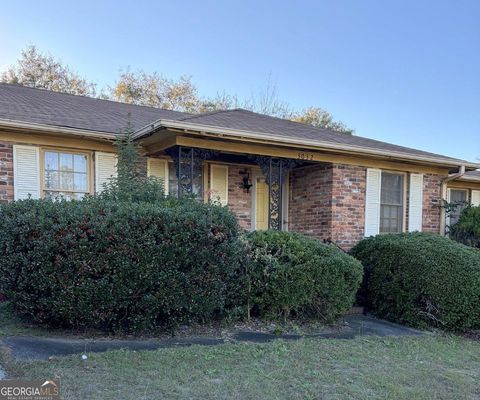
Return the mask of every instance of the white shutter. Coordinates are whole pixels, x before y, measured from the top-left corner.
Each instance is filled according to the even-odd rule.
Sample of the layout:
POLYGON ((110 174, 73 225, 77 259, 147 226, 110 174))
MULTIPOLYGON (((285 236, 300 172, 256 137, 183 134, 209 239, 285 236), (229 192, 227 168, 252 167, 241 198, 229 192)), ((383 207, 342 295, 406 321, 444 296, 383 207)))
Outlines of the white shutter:
POLYGON ((109 153, 95 152, 95 189, 96 193, 100 193, 104 189, 104 185, 109 183, 110 178, 116 177, 117 173, 117 155, 113 153, 109 153))
POLYGON ((211 164, 210 176, 211 182, 212 196, 213 200, 219 200, 222 205, 228 205, 228 166, 211 164))
POLYGON ((472 190, 471 195, 471 205, 474 206, 480 206, 480 190, 472 190))
POLYGON ((410 176, 409 199, 409 214, 408 225, 409 231, 422 231, 423 211, 423 174, 415 174, 411 173, 410 176))
POLYGON ((14 170, 14 200, 26 199, 30 196, 34 199, 40 198, 40 176, 39 153, 39 148, 34 146, 14 145, 13 148, 14 170))
POLYGON ((163 180, 164 183, 165 193, 168 194, 169 186, 168 188, 169 182, 169 176, 168 161, 163 159, 153 158, 149 157, 147 161, 147 175, 158 178, 163 180))
POLYGON ((376 235, 379 233, 380 225, 380 207, 381 185, 381 170, 367 168, 366 191, 365 218, 365 237, 376 235))

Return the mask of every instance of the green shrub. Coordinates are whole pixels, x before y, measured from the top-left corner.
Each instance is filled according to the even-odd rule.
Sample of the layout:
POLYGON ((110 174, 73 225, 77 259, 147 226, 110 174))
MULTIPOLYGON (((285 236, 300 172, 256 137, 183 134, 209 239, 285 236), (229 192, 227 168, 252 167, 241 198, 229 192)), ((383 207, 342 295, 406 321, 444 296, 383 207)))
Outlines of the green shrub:
POLYGON ((247 273, 246 289, 249 306, 261 316, 265 315, 274 316, 305 315, 331 321, 341 315, 352 306, 355 294, 360 284, 362 275, 362 265, 352 257, 331 246, 324 244, 317 240, 293 233, 273 231, 251 232, 245 236, 250 248, 252 260, 247 273))
POLYGON ((462 213, 457 223, 451 227, 450 237, 455 240, 459 242, 467 245, 473 247, 480 248, 480 206, 475 207, 467 207, 462 213))
POLYGON ((26 200, 11 203, 0 208, 0 293, 4 293, 12 302, 17 313, 37 322, 55 327, 78 328, 88 327, 105 330, 146 331, 159 326, 171 325, 191 320, 203 321, 222 316, 225 312, 229 290, 234 290, 241 260, 246 258, 242 245, 238 238, 238 226, 235 218, 227 209, 190 200, 168 199, 164 201, 147 202, 113 201, 101 197, 75 201, 26 200))
POLYGON ((416 232, 396 235, 381 235, 364 240, 352 249, 351 254, 362 262, 365 267, 366 282, 364 287, 368 306, 377 316, 393 321, 419 327, 433 326, 448 330, 462 331, 480 328, 480 252, 446 238, 433 234, 416 232))

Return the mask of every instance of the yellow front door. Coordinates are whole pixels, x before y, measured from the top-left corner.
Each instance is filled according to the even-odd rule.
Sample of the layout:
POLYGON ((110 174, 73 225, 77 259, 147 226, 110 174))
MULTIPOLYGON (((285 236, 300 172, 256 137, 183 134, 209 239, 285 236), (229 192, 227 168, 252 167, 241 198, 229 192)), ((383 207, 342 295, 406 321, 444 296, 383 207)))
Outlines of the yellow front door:
POLYGON ((268 230, 268 224, 269 206, 268 201, 269 199, 268 186, 266 183, 264 178, 257 178, 256 182, 255 205, 256 214, 255 217, 255 226, 256 230, 268 230))

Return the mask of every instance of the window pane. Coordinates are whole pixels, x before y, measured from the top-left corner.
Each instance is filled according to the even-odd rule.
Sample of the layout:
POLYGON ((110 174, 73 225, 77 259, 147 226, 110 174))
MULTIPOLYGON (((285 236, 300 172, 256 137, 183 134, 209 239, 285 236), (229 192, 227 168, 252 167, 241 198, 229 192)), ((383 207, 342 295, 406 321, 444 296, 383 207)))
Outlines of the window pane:
POLYGON ((75 172, 82 172, 86 173, 88 171, 86 170, 87 164, 87 156, 85 155, 74 155, 74 168, 75 172))
POLYGON ((402 205, 403 201, 403 175, 384 173, 382 173, 381 192, 381 202, 385 204, 389 204, 402 205))
POLYGON ((59 173, 56 171, 52 171, 46 170, 45 173, 44 177, 45 183, 45 188, 50 189, 59 189, 59 173))
POLYGON ((451 190, 450 193, 450 202, 466 202, 467 196, 467 192, 464 190, 451 190))
POLYGON ((399 233, 403 231, 403 220, 404 182, 404 176, 400 174, 386 173, 382 172, 381 191, 380 225, 380 233, 399 233))
POLYGON ((450 190, 450 203, 455 203, 456 205, 455 209, 450 213, 450 218, 449 225, 452 226, 457 223, 463 210, 467 207, 467 190, 450 190))
POLYGON ((74 174, 73 180, 74 178, 74 190, 79 191, 87 191, 87 183, 86 174, 82 173, 74 173, 73 176, 74 174))
POLYGON ((56 152, 45 152, 45 169, 48 170, 57 170, 59 169, 58 160, 58 153, 56 152))
POLYGON ((71 154, 64 153, 60 153, 60 170, 65 171, 73 171, 73 155, 71 154))
POLYGON ((60 172, 60 188, 64 190, 74 190, 73 174, 69 172, 60 172))

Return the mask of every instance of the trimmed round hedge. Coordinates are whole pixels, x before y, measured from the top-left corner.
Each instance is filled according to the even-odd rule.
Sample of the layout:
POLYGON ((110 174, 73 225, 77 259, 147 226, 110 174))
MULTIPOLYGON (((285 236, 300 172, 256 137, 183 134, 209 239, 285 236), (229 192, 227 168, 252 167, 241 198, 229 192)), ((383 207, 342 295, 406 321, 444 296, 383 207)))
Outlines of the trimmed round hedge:
POLYGON ((363 240, 351 250, 351 254, 362 262, 365 267, 365 278, 363 287, 368 307, 379 317, 417 327, 437 327, 448 330, 461 331, 480 328, 480 252, 435 234, 415 232, 415 233, 381 235, 363 240))
POLYGON ((361 282, 363 269, 361 263, 336 248, 322 243, 318 240, 294 233, 274 231, 257 231, 245 235, 252 259, 247 276, 247 299, 252 311, 261 316, 305 316, 322 319, 328 322, 333 321, 348 310, 352 306, 356 292, 361 282))
POLYGON ((462 213, 457 223, 451 227, 450 237, 455 240, 466 245, 473 247, 480 248, 480 206, 472 207, 467 207, 462 213))
POLYGON ((0 207, 0 291, 11 300, 16 312, 38 323, 65 328, 90 328, 111 331, 148 331, 160 326, 169 326, 193 320, 206 321, 224 315, 230 291, 235 291, 236 279, 242 260, 247 258, 242 244, 238 237, 238 225, 236 219, 227 209, 191 200, 182 201, 171 199, 157 203, 109 201, 101 198, 90 198, 80 201, 27 200, 14 202, 0 207))

